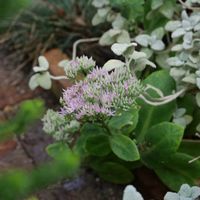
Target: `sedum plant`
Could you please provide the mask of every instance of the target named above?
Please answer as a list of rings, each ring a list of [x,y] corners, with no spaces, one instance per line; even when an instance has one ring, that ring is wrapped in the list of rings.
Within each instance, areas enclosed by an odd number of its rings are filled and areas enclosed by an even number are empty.
[[[176,109],[176,103],[175,99],[186,92],[185,88],[179,90],[175,92],[175,83],[167,70],[160,70],[151,74],[147,78],[141,79],[140,73],[147,66],[155,68],[155,64],[149,60],[147,54],[135,50],[136,44],[117,43],[112,45],[111,49],[117,55],[125,57],[123,61],[115,59],[110,60],[102,67],[97,67],[94,60],[85,56],[80,57],[70,61],[61,61],[59,65],[64,68],[66,75],[59,77],[52,76],[48,71],[49,64],[44,57],[39,57],[39,67],[34,67],[35,75],[41,77],[42,83],[46,83],[50,80],[69,79],[74,83],[71,87],[64,89],[62,97],[60,101],[61,107],[59,111],[49,110],[43,119],[44,125],[44,131],[53,136],[56,142],[47,147],[47,152],[51,155],[58,155],[60,150],[65,149],[79,153],[84,164],[88,167],[93,169],[101,178],[114,183],[130,183],[134,177],[134,169],[144,165],[154,170],[163,182],[173,190],[177,190],[184,183],[195,184],[199,176],[200,163],[194,150],[198,144],[188,148],[188,142],[182,143],[184,128],[176,123],[171,122]],[[40,85],[45,89],[47,89],[46,85],[38,84],[38,79],[30,78],[30,87],[33,89]],[[184,117],[184,113],[177,115],[179,118]],[[175,166],[180,169],[177,173]],[[176,174],[176,181],[173,180]],[[45,76],[48,76],[47,82]]]
[[[140,45],[141,49],[147,56],[147,58],[152,60],[156,63],[158,67],[169,70],[171,76],[175,81],[177,90],[184,89],[188,91],[178,101],[177,109],[180,108],[186,109],[185,113],[187,117],[187,120],[180,119],[178,123],[185,127],[187,132],[194,135],[200,132],[200,122],[195,113],[190,111],[185,101],[188,100],[188,95],[193,95],[189,97],[200,115],[200,95],[199,88],[200,90],[199,53],[199,39],[200,35],[199,7],[200,5],[198,0],[177,1],[173,0],[166,1],[160,0],[151,0],[147,2],[143,1],[125,1],[110,0],[100,6],[95,6],[95,0],[93,4],[99,11],[100,8],[109,7],[109,11],[113,10],[119,15],[123,17],[123,21],[130,25],[119,27],[120,31],[128,31],[131,41],[135,41]],[[109,45],[116,41],[108,37],[108,32],[111,33],[111,29],[101,37],[100,41],[100,45],[102,38],[109,41],[108,45]],[[146,74],[147,70],[143,67],[141,67],[141,75]],[[176,113],[174,113],[174,119],[177,123],[176,117]],[[121,20],[118,20],[119,25]],[[101,23],[105,22],[104,19]],[[132,13],[130,10],[132,7]],[[185,102],[184,106],[182,102]]]

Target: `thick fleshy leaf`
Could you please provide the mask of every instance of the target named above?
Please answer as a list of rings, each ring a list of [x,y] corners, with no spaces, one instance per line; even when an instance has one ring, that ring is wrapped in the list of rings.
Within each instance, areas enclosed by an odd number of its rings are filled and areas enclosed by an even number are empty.
[[[108,128],[110,129],[111,133],[116,134],[120,134],[129,135],[135,128],[138,122],[138,114],[139,110],[137,109],[131,109],[131,110],[123,112],[121,115],[112,117],[109,121],[108,124]]]
[[[91,155],[98,156],[105,156],[109,154],[111,150],[110,147],[109,143],[109,139],[107,135],[103,134],[97,134],[99,135],[90,136],[87,138],[85,147],[87,152]]]
[[[188,140],[184,139],[181,143],[179,148],[178,150],[179,152],[187,154],[194,157],[198,157],[200,154],[200,141],[196,140]]]
[[[86,149],[85,148],[86,142],[89,137],[99,135],[106,135],[107,133],[99,124],[95,123],[91,124],[93,123],[85,123],[82,127],[80,131],[80,136],[77,141],[75,145],[74,150],[78,152],[81,156],[87,155]]]
[[[166,162],[164,162],[158,166],[155,170],[156,173],[165,185],[169,187],[171,190],[178,191],[181,185],[186,183],[190,185],[196,185],[200,176],[200,172],[199,174],[200,168],[200,161],[196,161],[191,163],[189,163],[193,158],[193,157],[186,154],[180,153],[176,153],[176,154],[171,156],[169,160]]]
[[[114,154],[123,160],[128,161],[135,161],[140,159],[140,157],[138,149],[134,141],[132,140],[128,137],[124,135],[118,134],[112,134],[114,135],[110,136],[110,145],[112,150]]]
[[[101,178],[107,181],[118,184],[126,184],[131,182],[132,181],[134,177],[130,170],[128,169],[124,166],[118,163],[112,162],[102,162],[97,166],[95,166],[94,170],[96,171]]]
[[[165,121],[169,121],[171,119],[176,107],[174,106],[176,105],[174,101],[164,105],[160,106],[153,106],[149,105],[143,101],[142,100],[138,100],[138,102],[141,107],[140,111],[139,112],[139,121],[136,128],[136,134],[138,142],[143,140],[145,135],[151,126]],[[149,84],[161,90],[164,94],[164,95],[168,95],[172,93],[172,92],[175,88],[175,83],[173,79],[166,70],[163,70],[152,73],[144,82],[144,84]],[[148,93],[152,96],[154,97],[158,97],[158,95],[153,91],[149,91]],[[165,115],[162,114],[165,113]]]
[[[147,132],[145,136],[145,143],[148,145],[147,149],[142,152],[141,156],[143,161],[147,166],[152,167],[156,167],[157,163],[161,163],[166,161],[169,157],[177,151],[181,142],[183,136],[184,130],[182,127],[173,123],[168,122],[164,122],[150,128]]]
[[[108,61],[104,64],[103,69],[107,69],[105,70],[110,71],[114,69],[124,67],[125,65],[125,63],[119,60],[113,59],[112,59]]]

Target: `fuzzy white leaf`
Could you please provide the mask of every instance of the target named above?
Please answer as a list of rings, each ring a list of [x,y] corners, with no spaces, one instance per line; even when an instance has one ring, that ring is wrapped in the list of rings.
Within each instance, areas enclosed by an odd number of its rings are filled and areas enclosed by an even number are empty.
[[[93,18],[92,21],[92,25],[95,26],[96,26],[104,22],[105,21],[105,17],[100,16],[98,13],[96,13]]]
[[[135,50],[131,56],[131,58],[133,58],[135,60],[142,58],[147,58],[147,57],[146,53],[137,51]]]
[[[68,60],[63,60],[59,62],[58,65],[59,67],[64,68],[67,66],[70,61]]]
[[[199,91],[196,95],[196,101],[198,106],[200,107],[200,93]]]
[[[171,57],[167,59],[167,63],[171,66],[180,66],[184,64],[183,60],[182,62],[178,57]]]
[[[192,198],[194,199],[198,199],[196,198],[200,197],[200,187],[194,186],[191,188]]]
[[[196,84],[196,75],[195,74],[191,74],[187,76],[182,79],[182,81],[187,83]]]
[[[116,42],[121,43],[130,43],[131,41],[130,35],[129,35],[128,31],[124,30],[120,31],[122,32],[117,36]]]
[[[145,34],[141,34],[141,35],[136,36],[135,41],[142,46],[147,47],[149,43],[150,39],[150,36]]]
[[[108,61],[104,64],[103,69],[108,70],[106,71],[110,71],[114,69],[124,67],[125,65],[125,63],[119,60],[113,59],[112,59]]]
[[[183,28],[179,28],[175,30],[172,34],[172,38],[176,38],[184,35],[185,34],[185,30]]]
[[[199,89],[200,89],[200,78],[197,78],[196,80],[196,84]]]
[[[138,192],[137,191],[132,185],[128,185],[128,187],[127,185],[124,191],[123,198],[123,200],[144,200],[140,193]]]
[[[165,195],[164,200],[180,200],[179,195],[175,193],[169,192]]]
[[[112,27],[115,29],[123,29],[125,26],[127,21],[123,16],[122,18],[121,14],[118,14],[114,21],[113,20]]]
[[[51,88],[52,83],[49,72],[44,72],[46,73],[40,74],[40,76],[38,78],[38,82],[39,86],[47,90]]]
[[[110,45],[114,43],[116,39],[115,36],[111,36],[110,31],[108,31],[104,33],[101,37],[99,41],[99,44],[102,46]]]
[[[169,69],[170,67],[167,62],[167,60],[169,57],[169,55],[165,53],[161,53],[163,54],[158,54],[156,57],[156,63],[157,63],[159,67],[166,69]]]
[[[164,29],[161,27],[160,27],[156,29],[151,33],[151,36],[155,36],[157,40],[158,39],[161,40],[163,38],[164,34]]]
[[[131,48],[133,48],[137,45],[134,43],[128,43],[130,44],[123,43],[125,44],[121,43],[116,43],[112,45],[111,49],[115,54],[119,56],[122,55]]]
[[[29,88],[32,90],[36,89],[39,85],[38,82],[38,78],[39,74],[36,74],[32,76],[29,81]]]
[[[181,24],[181,22],[179,21],[170,21],[166,24],[165,28],[166,30],[172,32],[176,30],[178,28],[180,28]]]
[[[47,60],[44,56],[39,56],[38,60],[39,64],[40,67],[46,70],[48,70],[49,66],[49,64]]]
[[[106,7],[107,8],[102,8],[97,11],[98,15],[101,17],[105,18],[108,13],[110,10],[110,8]]]
[[[171,50],[172,51],[181,51],[183,49],[183,45],[182,44],[178,44],[174,46],[173,46]]]
[[[156,40],[152,45],[151,43],[151,48],[156,51],[160,51],[164,49],[165,48],[165,44],[160,40]]]

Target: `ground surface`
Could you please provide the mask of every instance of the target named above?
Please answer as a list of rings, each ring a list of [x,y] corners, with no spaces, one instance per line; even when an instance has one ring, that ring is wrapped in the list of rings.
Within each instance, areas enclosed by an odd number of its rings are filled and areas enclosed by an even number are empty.
[[[72,181],[63,180],[63,181],[55,185],[41,191],[36,194],[39,200],[121,200],[124,186],[114,185],[101,180],[89,170],[81,170],[82,172]],[[52,139],[43,133],[41,121],[39,121],[32,126],[22,137],[15,138],[11,141],[0,145],[0,171],[2,172],[8,169],[16,168],[30,169],[43,163],[50,159],[45,152],[45,147],[52,142]],[[28,87],[27,84],[29,77],[21,72],[13,73],[13,67],[10,68],[9,63],[6,63],[4,57],[0,56],[1,61],[0,70],[0,78],[1,82],[0,87],[0,120],[2,121],[8,119],[13,115],[16,105],[25,99],[29,99],[37,97],[43,97],[47,105],[47,106],[56,107],[57,103],[53,94],[42,90],[38,90],[35,92],[31,92]],[[135,174],[136,179],[134,183],[133,183],[144,196],[146,200],[150,199],[159,200],[163,199],[166,189],[160,182],[153,172],[143,168],[144,169],[137,170]]]

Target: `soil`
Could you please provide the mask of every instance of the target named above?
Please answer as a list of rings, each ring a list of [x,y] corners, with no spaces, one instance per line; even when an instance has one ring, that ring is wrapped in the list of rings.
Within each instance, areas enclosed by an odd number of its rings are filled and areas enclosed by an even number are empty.
[[[98,176],[91,171],[86,169],[82,169],[80,174],[72,181],[67,180],[63,180],[60,182],[35,194],[39,200],[114,200],[121,200],[125,185],[116,185],[105,182],[99,179]],[[2,172],[9,169],[17,168],[30,169],[50,160],[45,151],[45,147],[53,141],[49,136],[45,135],[42,129],[42,125],[39,120],[26,131],[23,136],[17,137],[8,143],[0,144],[0,171]],[[45,100],[47,107],[57,108],[58,102],[53,94],[39,89],[33,92],[28,87],[28,81],[29,77],[20,72],[12,74],[14,68],[10,68],[8,63],[5,61],[4,56],[0,55],[1,62],[0,71],[0,78],[1,82],[0,87],[0,121],[6,120],[13,116],[16,107],[22,100],[40,97]],[[145,168],[143,168],[136,171],[135,176],[136,178],[133,184],[144,196],[146,200],[154,199],[155,200],[161,200],[168,189],[162,184],[153,172]]]

